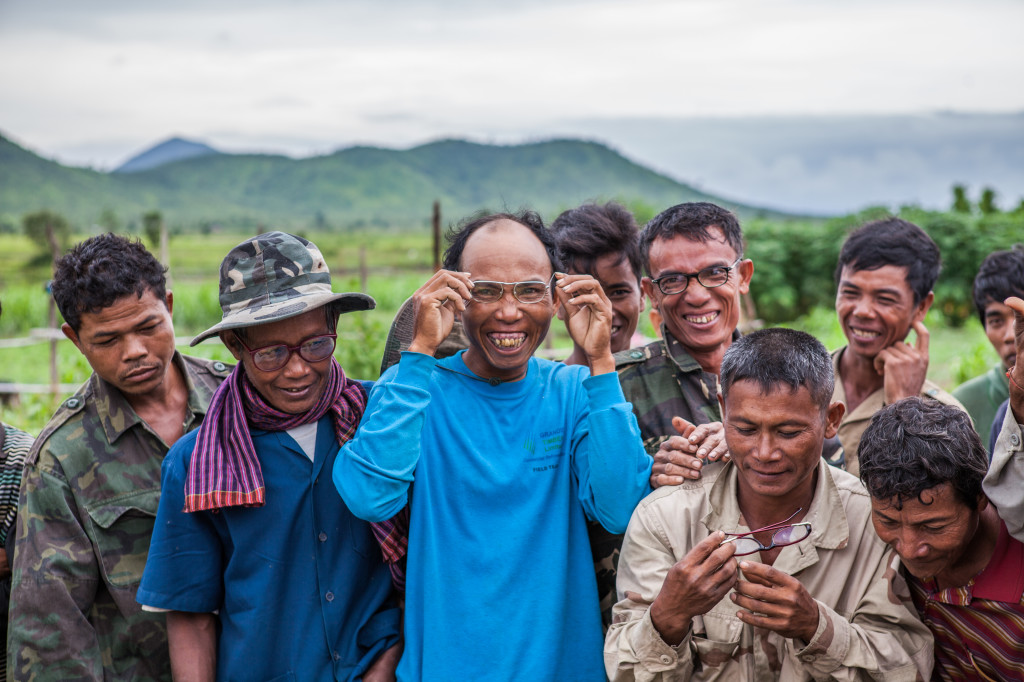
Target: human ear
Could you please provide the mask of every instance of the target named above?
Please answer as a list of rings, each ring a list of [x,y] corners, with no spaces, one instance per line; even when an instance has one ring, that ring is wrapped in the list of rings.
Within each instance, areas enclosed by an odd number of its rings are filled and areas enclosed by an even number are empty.
[[[220,332],[219,336],[222,342],[232,354],[234,356],[235,360],[240,362],[242,359],[242,348],[236,336],[230,330],[225,332]]]
[[[836,401],[831,403],[827,409],[825,430],[824,434],[826,438],[832,438],[837,434],[839,426],[846,411],[846,405],[840,401]]]

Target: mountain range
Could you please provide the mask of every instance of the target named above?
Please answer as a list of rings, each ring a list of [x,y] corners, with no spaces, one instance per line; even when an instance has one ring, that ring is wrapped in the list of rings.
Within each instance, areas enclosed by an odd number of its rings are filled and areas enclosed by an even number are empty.
[[[401,150],[359,146],[301,160],[279,155],[224,153],[201,143],[175,138],[149,148],[110,173],[66,166],[44,158],[0,135],[0,223],[17,226],[23,214],[42,209],[56,210],[81,228],[97,222],[102,214],[114,214],[120,222],[134,223],[145,211],[160,210],[169,225],[189,229],[212,224],[249,228],[264,226],[296,230],[314,226],[347,228],[419,226],[428,220],[434,200],[440,201],[446,221],[482,210],[497,211],[531,207],[549,219],[560,211],[590,200],[619,200],[650,212],[684,201],[708,200],[730,207],[742,216],[787,217],[780,213],[706,194],[631,161],[605,145],[571,138],[515,145],[490,145],[450,139]]]

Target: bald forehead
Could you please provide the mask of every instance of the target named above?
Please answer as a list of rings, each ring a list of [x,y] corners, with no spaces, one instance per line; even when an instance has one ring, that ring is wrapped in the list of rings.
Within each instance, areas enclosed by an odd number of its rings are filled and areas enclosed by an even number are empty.
[[[467,239],[463,255],[463,259],[478,255],[480,251],[493,252],[494,248],[501,248],[506,255],[539,256],[549,263],[550,260],[544,245],[531,229],[517,222],[507,219],[500,219],[491,222],[479,228]]]

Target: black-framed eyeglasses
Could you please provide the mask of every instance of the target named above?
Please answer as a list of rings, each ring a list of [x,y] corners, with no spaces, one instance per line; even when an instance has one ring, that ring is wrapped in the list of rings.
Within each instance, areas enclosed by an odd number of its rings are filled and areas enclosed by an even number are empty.
[[[314,335],[305,339],[297,345],[275,344],[254,349],[250,348],[238,334],[234,335],[249,354],[255,367],[262,371],[271,372],[283,368],[290,360],[292,353],[297,352],[302,359],[311,363],[320,362],[329,358],[333,353],[336,346],[336,333]]]
[[[761,551],[765,551],[798,543],[807,538],[811,534],[812,528],[810,523],[804,522],[789,524],[788,522],[800,512],[802,507],[784,521],[744,533],[726,533],[727,537],[721,544],[732,542],[736,549],[734,556],[744,556]],[[768,531],[774,531],[769,546],[765,546],[752,535]]]
[[[664,295],[678,294],[686,291],[691,279],[696,279],[704,288],[717,288],[727,283],[731,272],[742,259],[741,255],[729,266],[716,265],[705,268],[696,273],[669,273],[650,281],[656,285]]]
[[[514,282],[488,281],[484,280],[473,281],[470,293],[472,299],[481,303],[491,303],[499,301],[504,295],[505,286],[511,286],[513,295],[519,302],[528,304],[537,303],[545,300],[554,275],[547,282],[537,280]]]

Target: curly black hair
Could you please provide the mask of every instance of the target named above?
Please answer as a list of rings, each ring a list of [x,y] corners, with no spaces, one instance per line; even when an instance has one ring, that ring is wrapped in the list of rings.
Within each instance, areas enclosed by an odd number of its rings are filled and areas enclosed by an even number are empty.
[[[966,412],[959,408],[930,399],[914,396],[897,401],[876,412],[861,439],[858,451],[861,478],[870,495],[877,500],[892,500],[898,510],[907,499],[916,499],[925,503],[921,496],[924,491],[946,483],[951,485],[957,498],[971,509],[976,509],[982,492],[982,481],[988,469],[987,453]]]
[[[66,323],[77,332],[80,328],[82,314],[99,311],[109,306],[119,299],[133,294],[140,299],[148,289],[162,302],[166,299],[166,268],[138,241],[110,233],[105,233],[85,240],[76,245],[57,261],[52,286],[53,297]]]

